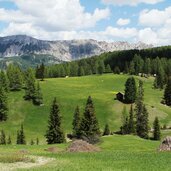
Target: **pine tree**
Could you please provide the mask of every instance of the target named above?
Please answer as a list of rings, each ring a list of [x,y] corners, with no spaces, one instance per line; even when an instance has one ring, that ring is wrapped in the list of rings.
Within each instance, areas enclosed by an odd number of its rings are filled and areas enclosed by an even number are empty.
[[[136,110],[136,132],[139,137],[147,139],[148,137],[148,112],[145,105],[143,103],[143,96],[144,94],[143,85],[141,81],[139,82],[138,93],[136,103],[135,112]]]
[[[47,132],[45,136],[48,144],[63,143],[65,142],[65,138],[64,133],[61,127],[61,120],[62,118],[60,113],[59,106],[57,102],[56,98],[54,98],[51,108],[48,124],[48,128]]]
[[[130,75],[134,75],[135,73],[135,66],[133,61],[131,61],[130,64],[129,71]]]
[[[36,141],[36,145],[39,145],[39,138],[37,136]]]
[[[109,126],[110,125],[106,124],[104,129],[103,136],[108,135],[110,135],[110,131]]]
[[[22,144],[26,144],[25,136],[24,131],[23,124],[21,125],[20,136],[20,143]]]
[[[164,100],[166,105],[171,106],[171,78],[169,78],[164,92]]]
[[[29,68],[26,73],[26,77],[25,88],[26,86],[25,90],[25,94],[24,99],[27,100],[33,100],[35,95],[36,90],[35,85],[35,77],[32,69],[30,68]]]
[[[156,140],[160,140],[161,138],[160,124],[159,123],[158,117],[156,117],[154,121],[153,126],[154,131],[153,132],[153,139]]]
[[[133,77],[129,77],[131,78],[128,78],[125,84],[125,102],[129,104],[130,103],[134,103],[136,99],[136,90],[137,92],[136,87],[136,83],[134,78]]]
[[[114,73],[116,74],[120,74],[120,69],[117,65],[114,69]]]
[[[9,81],[7,76],[4,71],[1,71],[0,74],[0,87],[3,87],[6,92],[9,92]]]
[[[85,75],[84,70],[84,69],[81,65],[78,70],[78,76],[84,76]]]
[[[25,145],[26,143],[24,131],[23,125],[22,123],[21,128],[18,132],[17,130],[17,142],[15,143]]]
[[[34,145],[35,144],[33,140],[34,139],[31,139],[30,144],[30,145]]]
[[[39,106],[43,104],[43,98],[40,86],[39,82],[38,81],[37,86],[35,92],[34,98],[33,99],[33,103],[34,105],[38,105]]]
[[[12,144],[11,138],[12,137],[8,136],[7,144],[10,145]]]
[[[105,69],[106,74],[107,73],[111,73],[112,72],[111,68],[109,64],[108,63]]]
[[[132,132],[134,135],[135,131],[135,128],[134,115],[133,105],[131,105],[129,113],[129,118],[128,127],[130,135]]]
[[[7,119],[8,107],[7,100],[7,96],[5,91],[3,87],[0,87],[0,121],[6,121]]]
[[[43,62],[40,66],[40,77],[41,81],[44,81],[45,73],[45,67]]]
[[[6,145],[6,138],[5,133],[2,129],[1,131],[0,140],[0,144],[2,145]]]
[[[154,88],[156,88],[163,89],[165,84],[165,74],[164,70],[162,66],[159,66],[158,70],[157,75],[154,82]]]
[[[72,124],[73,126],[73,135],[77,137],[78,139],[79,137],[79,132],[81,120],[80,113],[78,105],[75,110],[75,111]]]
[[[22,73],[20,68],[17,66],[13,66],[15,65],[10,64],[7,69],[7,77],[8,75],[10,89],[13,91],[20,91],[22,87],[23,81]]]
[[[101,61],[100,59],[98,69],[98,74],[102,75],[104,73],[105,69],[104,63],[102,59]]]
[[[99,126],[95,113],[95,111],[93,103],[91,96],[89,96],[87,100],[86,106],[85,108],[84,115],[81,122],[80,127],[80,134],[82,138],[84,138],[91,143],[94,143],[99,140],[100,132]]]

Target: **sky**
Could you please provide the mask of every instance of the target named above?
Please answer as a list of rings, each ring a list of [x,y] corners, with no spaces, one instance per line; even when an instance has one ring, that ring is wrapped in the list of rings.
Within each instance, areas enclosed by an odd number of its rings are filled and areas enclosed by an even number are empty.
[[[140,41],[148,44],[161,45],[171,45],[171,0],[0,0],[0,37],[17,34],[30,36],[44,40],[60,40],[83,39],[94,39],[102,41],[127,41],[131,43],[135,43]]]

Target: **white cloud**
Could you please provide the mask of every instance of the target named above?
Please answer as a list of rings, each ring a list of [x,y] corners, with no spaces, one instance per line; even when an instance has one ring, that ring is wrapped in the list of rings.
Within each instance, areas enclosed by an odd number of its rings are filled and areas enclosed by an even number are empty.
[[[49,0],[51,1],[43,0],[30,0],[26,1],[20,0],[10,0],[15,3],[18,8],[18,10],[8,10],[1,8],[0,9],[0,21],[2,21],[14,23],[29,23],[33,26],[36,27],[40,27],[48,31],[53,31],[60,30],[58,31],[69,30],[76,30],[94,27],[98,21],[108,18],[110,14],[110,10],[108,8],[102,9],[95,9],[93,13],[89,13],[85,11],[84,7],[80,4],[79,0]]]
[[[156,9],[148,10],[143,10],[140,14],[139,18],[139,22],[141,25],[148,26],[152,26],[150,27],[156,26],[154,27],[164,25],[166,23],[171,19],[171,7],[169,7],[164,10],[162,11]]]
[[[117,20],[117,24],[120,26],[128,25],[130,23],[130,19],[125,19],[121,18]]]
[[[103,0],[101,1],[105,4],[117,5],[121,6],[126,5],[135,6],[141,3],[151,4],[155,4],[163,1],[165,0]]]

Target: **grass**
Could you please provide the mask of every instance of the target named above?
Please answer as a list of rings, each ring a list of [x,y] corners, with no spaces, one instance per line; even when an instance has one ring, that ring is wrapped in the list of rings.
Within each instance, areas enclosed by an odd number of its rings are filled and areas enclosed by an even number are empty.
[[[29,154],[36,156],[42,156],[56,159],[49,163],[41,166],[29,169],[23,169],[21,170],[46,171],[58,171],[56,170],[63,171],[61,170],[69,171],[76,170],[86,171],[90,170],[97,171],[128,171],[165,171],[170,170],[171,164],[171,153],[167,152],[158,152],[157,148],[158,149],[160,142],[156,141],[145,140],[135,136],[129,135],[125,136],[117,135],[102,137],[101,142],[97,146],[101,148],[101,152],[85,153],[73,153],[65,152],[68,145],[69,144],[55,145],[50,145],[56,147],[64,151],[64,152],[54,153],[48,152],[43,149],[50,147],[49,145],[31,146],[3,146],[5,147],[0,146],[0,150],[7,152],[11,151],[16,152],[24,148],[29,151]]]
[[[31,139],[39,138],[41,144],[46,142],[44,136],[47,128],[47,124],[51,102],[55,96],[60,104],[61,113],[63,117],[63,126],[66,134],[72,131],[72,120],[74,111],[76,106],[79,105],[82,113],[83,113],[86,101],[88,96],[91,95],[93,99],[97,115],[100,125],[102,131],[105,124],[109,123],[111,130],[115,131],[118,130],[121,124],[121,115],[124,104],[118,101],[114,100],[116,93],[120,91],[123,92],[125,82],[128,77],[127,75],[122,75],[106,74],[101,76],[96,75],[81,77],[51,79],[47,79],[43,82],[41,82],[41,86],[43,94],[44,100],[44,106],[39,107],[35,106],[30,102],[23,100],[24,91],[18,92],[10,92],[9,97],[9,109],[8,121],[0,124],[0,129],[4,129],[7,135],[11,135],[13,144],[16,140],[16,133],[19,128],[21,123],[23,123],[28,144]],[[167,125],[171,124],[171,108],[165,106],[159,103],[162,98],[163,92],[159,90],[154,90],[152,87],[154,78],[145,79],[145,78],[136,77],[137,81],[142,78],[144,82],[145,96],[145,102],[148,108],[149,112],[149,117],[151,127],[155,116],[158,116],[162,124],[166,123]],[[125,105],[128,111],[129,109],[129,105]]]

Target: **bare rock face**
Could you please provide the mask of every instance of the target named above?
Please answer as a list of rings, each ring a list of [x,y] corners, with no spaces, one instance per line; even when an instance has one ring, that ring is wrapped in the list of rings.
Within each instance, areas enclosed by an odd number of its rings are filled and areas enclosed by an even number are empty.
[[[13,35],[15,36],[0,37],[0,58],[18,56],[31,54],[50,55],[54,56],[57,59],[61,61],[70,61],[83,58],[99,55],[105,52],[116,51],[121,50],[140,49],[144,49],[153,47],[152,45],[148,45],[141,42],[136,43],[120,42],[112,42],[98,41],[90,39],[84,40],[68,40],[48,41],[40,40],[24,35]]]
[[[167,136],[162,142],[159,148],[159,151],[171,151],[171,136]]]

